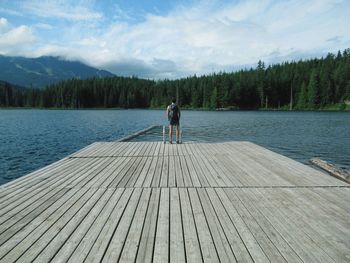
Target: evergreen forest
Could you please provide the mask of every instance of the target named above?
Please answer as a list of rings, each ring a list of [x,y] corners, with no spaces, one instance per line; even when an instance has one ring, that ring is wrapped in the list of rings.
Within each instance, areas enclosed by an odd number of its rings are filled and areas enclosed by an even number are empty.
[[[223,72],[202,76],[194,76],[173,80],[150,80],[133,77],[116,77],[92,78],[84,80],[74,79],[62,81],[56,84],[48,86],[42,89],[26,88],[17,87],[5,82],[0,81],[0,107],[63,108],[159,108],[168,105],[171,97],[176,96],[181,107],[199,109],[281,109],[310,110],[325,109],[335,107],[340,110],[349,108],[350,94],[350,48],[336,54],[329,54],[325,57],[306,60],[295,61],[266,66],[263,61],[259,61],[256,68],[246,69],[230,73]]]

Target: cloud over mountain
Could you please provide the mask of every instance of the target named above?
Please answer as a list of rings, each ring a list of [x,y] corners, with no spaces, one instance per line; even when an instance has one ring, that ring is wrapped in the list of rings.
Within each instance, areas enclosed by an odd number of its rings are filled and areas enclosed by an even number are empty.
[[[12,28],[2,32],[6,20],[12,23],[21,16],[15,14],[9,1],[0,11],[0,35],[0,53],[10,55],[24,54],[28,56],[57,55],[72,59],[78,59],[93,66],[106,68],[117,74],[130,75],[151,78],[174,78],[187,75],[209,73],[213,71],[230,70],[255,64],[260,59],[268,63],[273,63],[288,59],[298,59],[324,55],[328,52],[334,52],[350,47],[349,18],[350,2],[345,0],[276,1],[270,0],[252,1],[218,1],[214,0],[194,1],[190,4],[180,1],[165,10],[157,11],[156,7],[146,12],[141,8],[130,11],[127,6],[116,5],[113,1],[100,1],[86,0],[74,1],[66,0],[54,1],[50,0],[36,1],[20,1],[18,13],[31,15],[33,19],[21,18]]]

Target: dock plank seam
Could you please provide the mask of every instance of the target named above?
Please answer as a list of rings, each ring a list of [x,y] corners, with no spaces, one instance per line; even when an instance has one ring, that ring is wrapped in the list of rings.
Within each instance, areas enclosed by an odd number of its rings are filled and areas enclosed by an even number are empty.
[[[160,142],[101,142],[92,144],[57,162],[0,187],[0,261],[42,261],[93,262],[97,261],[144,262],[160,261],[171,262],[210,262],[214,261],[227,262],[340,262],[349,261],[350,239],[350,185],[305,165],[250,142],[164,144]]]

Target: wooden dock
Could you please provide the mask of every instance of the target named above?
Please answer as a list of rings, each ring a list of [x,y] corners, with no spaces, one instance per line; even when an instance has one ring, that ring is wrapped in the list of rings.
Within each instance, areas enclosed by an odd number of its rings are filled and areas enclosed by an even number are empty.
[[[102,262],[283,262],[350,262],[350,189],[348,184],[317,170],[249,142],[165,144],[158,142],[97,142],[55,163],[0,187],[0,262]]]

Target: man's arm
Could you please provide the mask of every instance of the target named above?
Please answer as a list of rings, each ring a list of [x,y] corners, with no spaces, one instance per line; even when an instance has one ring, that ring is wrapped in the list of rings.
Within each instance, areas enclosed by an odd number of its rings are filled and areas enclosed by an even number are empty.
[[[169,105],[166,110],[166,117],[170,116],[169,115]]]

